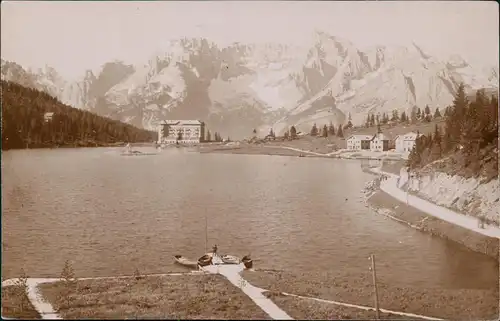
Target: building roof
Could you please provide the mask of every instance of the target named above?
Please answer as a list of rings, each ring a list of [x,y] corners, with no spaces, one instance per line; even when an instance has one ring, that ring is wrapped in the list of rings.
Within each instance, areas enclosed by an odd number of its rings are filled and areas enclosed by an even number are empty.
[[[380,140],[391,140],[391,137],[389,135],[381,133],[377,133],[375,134],[371,137],[371,141],[372,141],[376,138],[378,138]]]
[[[201,121],[197,120],[164,120],[160,122],[160,124],[165,125],[201,125],[202,123]]]
[[[405,140],[414,140],[418,137],[423,135],[420,133],[416,134],[418,133],[412,132],[408,132],[408,133],[396,136],[396,139],[401,138]]]
[[[370,135],[352,135],[347,138],[347,140],[348,140],[352,138],[358,139],[361,140],[371,140],[372,138],[372,136]]]

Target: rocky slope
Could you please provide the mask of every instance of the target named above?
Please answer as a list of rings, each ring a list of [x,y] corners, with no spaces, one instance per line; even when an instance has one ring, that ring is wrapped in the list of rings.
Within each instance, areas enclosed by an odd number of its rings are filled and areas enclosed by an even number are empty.
[[[204,39],[183,39],[171,42],[169,47],[163,54],[154,56],[142,65],[129,66],[121,62],[107,62],[97,76],[89,71],[77,82],[66,82],[50,67],[36,71],[25,70],[15,63],[2,61],[2,78],[43,90],[76,107],[88,109],[103,115],[148,128],[153,128],[160,119],[195,118],[205,120],[212,129],[237,138],[249,135],[255,127],[266,133],[272,125],[277,133],[293,124],[306,131],[315,122],[340,124],[346,122],[346,114],[351,113],[354,124],[363,122],[367,113],[390,112],[395,109],[408,111],[415,106],[444,107],[450,103],[458,83],[463,82],[471,88],[486,87],[498,87],[498,69],[476,70],[459,56],[453,56],[447,61],[440,61],[426,54],[415,44],[393,48],[380,46],[362,52],[347,40],[316,31],[310,45],[301,47],[283,44],[235,44],[222,48]]]
[[[421,197],[441,206],[449,208],[465,214],[477,217],[483,217],[500,225],[500,220],[498,212],[500,193],[498,177],[487,182],[483,179],[474,177],[466,178],[459,175],[451,175],[447,173],[436,171],[436,162],[425,167],[418,172],[418,177],[414,177],[408,181],[408,176],[404,168],[401,169],[401,174],[400,186],[407,187]]]

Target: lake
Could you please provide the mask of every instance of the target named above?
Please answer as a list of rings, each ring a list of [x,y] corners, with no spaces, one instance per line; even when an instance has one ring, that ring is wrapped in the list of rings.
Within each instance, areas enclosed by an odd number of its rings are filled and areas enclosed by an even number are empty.
[[[329,273],[341,278],[365,278],[370,275],[368,256],[373,253],[377,259],[377,273],[380,281],[402,286],[452,288],[490,288],[498,286],[498,263],[493,259],[448,241],[419,232],[371,211],[364,203],[363,187],[373,176],[363,172],[359,161],[254,155],[202,154],[185,149],[168,149],[155,156],[121,157],[119,148],[22,150],[2,152],[2,278],[16,277],[23,267],[30,277],[58,277],[66,259],[72,260],[78,277],[132,274],[137,267],[142,273],[161,273],[180,269],[172,260],[177,253],[195,259],[205,253],[206,221],[209,247],[217,243],[220,252],[242,256],[251,253],[256,268],[285,270],[299,273],[307,269],[321,273]]]

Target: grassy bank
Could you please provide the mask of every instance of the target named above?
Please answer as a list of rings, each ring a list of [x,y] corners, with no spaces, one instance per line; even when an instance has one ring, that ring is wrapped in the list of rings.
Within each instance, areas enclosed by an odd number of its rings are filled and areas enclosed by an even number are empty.
[[[2,287],[1,300],[2,312],[2,316],[10,318],[23,319],[40,319],[40,316],[33,306],[30,302],[27,296],[25,291],[18,286],[8,286]]]
[[[198,147],[198,151],[202,153],[221,153],[232,154],[265,155],[294,156],[330,158],[353,159],[380,159],[392,159],[392,161],[399,161],[401,156],[397,153],[374,152],[366,151],[361,152],[349,151],[338,151],[334,154],[329,154],[333,151],[329,149],[312,148],[306,142],[304,146],[295,145],[295,147],[287,146],[287,144],[281,142],[271,141],[272,142],[254,143],[240,143],[237,145],[224,145],[202,146]],[[300,142],[306,138],[302,138],[296,142]],[[297,150],[291,149],[289,148],[296,148]]]
[[[138,278],[83,280],[77,281],[75,285],[69,286],[62,282],[44,284],[40,285],[41,293],[53,306],[64,319],[98,318],[108,319],[139,318],[192,319],[269,319],[269,317],[240,290],[232,285],[223,277],[219,275],[182,275],[180,276],[150,276]]]
[[[378,282],[380,308],[441,318],[456,319],[493,319],[498,317],[498,305],[499,299],[498,290],[452,289],[447,290],[435,289],[403,288]],[[370,279],[351,278],[347,279],[337,279],[333,276],[323,273],[313,273],[307,272],[300,274],[294,274],[286,272],[257,272],[245,271],[242,276],[252,284],[276,292],[284,292],[288,293],[373,307],[373,287]],[[305,315],[309,319],[315,313],[320,319],[328,311],[334,311],[338,307],[332,306],[318,305],[309,300],[304,304],[290,298],[277,298],[277,303],[281,302],[284,309],[295,317]],[[373,318],[373,312],[356,310],[350,318]],[[346,313],[347,310],[335,312]],[[342,315],[342,319],[348,316]]]
[[[266,292],[265,295],[273,301],[277,306],[286,311],[293,318],[297,320],[316,319],[328,320],[349,319],[356,319],[360,320],[375,319],[376,315],[375,310],[364,310],[357,308],[342,306],[330,303],[313,300],[304,298],[288,296],[282,294],[278,292]],[[387,320],[389,319],[408,320],[420,320],[417,318],[411,318],[393,314],[380,312],[380,318]]]
[[[301,152],[288,149],[281,148],[277,146],[273,148],[273,146],[265,145],[261,145],[247,144],[243,143],[238,146],[217,146],[203,147],[198,150],[202,153],[217,153],[238,154],[261,155],[266,155],[289,156],[299,156],[302,154]]]

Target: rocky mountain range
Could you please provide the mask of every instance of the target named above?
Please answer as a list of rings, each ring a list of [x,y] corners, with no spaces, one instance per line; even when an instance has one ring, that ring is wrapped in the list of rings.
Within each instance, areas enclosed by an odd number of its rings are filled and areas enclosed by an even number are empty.
[[[360,51],[350,41],[316,31],[309,46],[296,46],[285,44],[244,44],[236,43],[226,47],[221,47],[205,39],[183,39],[170,42],[170,47],[160,55],[156,55],[142,65],[128,65],[118,61],[105,63],[97,75],[88,70],[78,82],[65,81],[51,66],[35,71],[25,69],[16,63],[1,60],[1,78],[45,91],[72,106],[85,109],[144,128],[153,129],[159,121],[166,119],[199,119],[207,122],[208,127],[236,139],[247,136],[256,128],[264,134],[272,127],[278,133],[292,124],[303,130],[308,130],[313,123],[326,124],[331,121],[335,124],[345,123],[349,113],[354,124],[361,124],[369,113],[389,113],[395,109],[408,112],[415,106],[445,107],[451,103],[458,84],[462,81],[468,89],[498,88],[498,67],[476,69],[457,54],[443,61],[424,53],[416,44],[397,47],[380,46]]]

